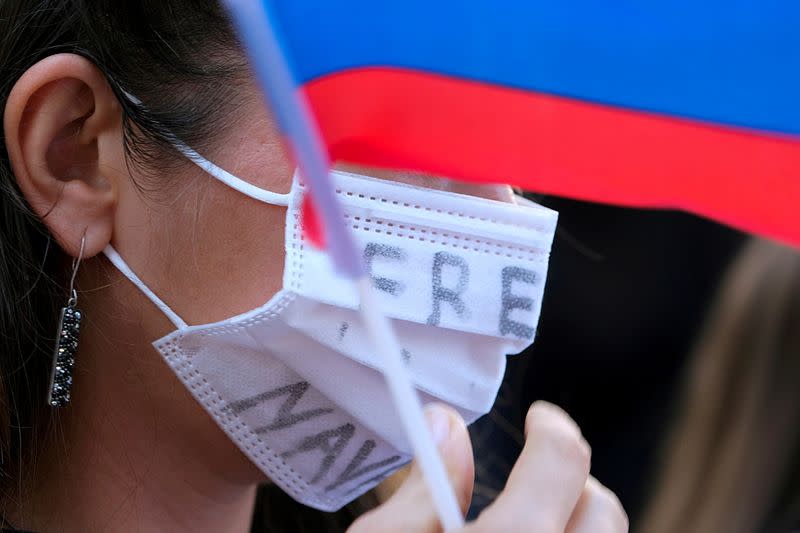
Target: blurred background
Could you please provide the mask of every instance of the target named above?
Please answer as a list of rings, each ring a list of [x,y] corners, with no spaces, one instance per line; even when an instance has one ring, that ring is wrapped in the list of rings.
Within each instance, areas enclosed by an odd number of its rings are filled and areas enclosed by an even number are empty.
[[[682,382],[689,351],[698,334],[711,301],[728,266],[745,240],[742,233],[688,214],[669,211],[627,209],[549,197],[531,198],[560,212],[559,227],[554,241],[541,317],[535,344],[524,353],[509,358],[506,378],[494,410],[471,427],[478,469],[475,495],[470,513],[473,517],[490,502],[501,488],[521,448],[523,420],[528,406],[537,399],[549,400],[565,409],[578,423],[593,449],[592,473],[619,496],[634,525],[648,496],[657,458],[672,419],[675,400]]]

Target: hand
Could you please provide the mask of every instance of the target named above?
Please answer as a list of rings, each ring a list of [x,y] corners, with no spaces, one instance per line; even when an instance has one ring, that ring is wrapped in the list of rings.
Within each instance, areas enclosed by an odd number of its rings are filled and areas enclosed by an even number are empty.
[[[495,501],[474,521],[458,531],[465,533],[521,532],[542,533],[627,533],[628,519],[617,497],[590,475],[590,449],[577,426],[565,412],[550,403],[537,402],[529,410],[525,422],[526,444],[510,474],[505,488]],[[421,473],[414,465],[407,479],[385,503],[361,517],[353,524],[348,533],[440,532],[441,528]],[[474,477],[474,466],[471,446],[465,424],[456,411],[437,405],[426,408],[426,415],[462,509],[465,513],[471,499]]]

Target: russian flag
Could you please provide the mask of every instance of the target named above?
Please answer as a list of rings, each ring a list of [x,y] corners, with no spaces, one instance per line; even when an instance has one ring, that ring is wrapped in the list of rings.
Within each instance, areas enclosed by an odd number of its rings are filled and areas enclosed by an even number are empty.
[[[506,182],[537,192],[632,206],[683,209],[800,246],[800,2],[764,0],[617,2],[538,0],[453,0],[388,2],[372,0],[340,0],[335,2],[268,0],[295,76],[302,83],[332,158],[370,165],[415,170],[470,181]]]

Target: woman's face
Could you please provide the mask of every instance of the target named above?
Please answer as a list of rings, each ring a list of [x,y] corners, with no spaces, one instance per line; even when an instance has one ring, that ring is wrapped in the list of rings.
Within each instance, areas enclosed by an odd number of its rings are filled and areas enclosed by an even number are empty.
[[[3,122],[7,148],[20,187],[32,209],[42,219],[64,250],[77,257],[84,236],[86,252],[78,277],[79,305],[86,317],[82,331],[71,408],[66,416],[79,420],[75,428],[85,427],[85,420],[107,420],[93,431],[77,430],[73,437],[110,443],[118,441],[126,456],[162,454],[170,472],[171,449],[178,449],[184,461],[194,456],[199,465],[220,465],[219,475],[238,480],[258,480],[260,475],[207,416],[150,345],[176,328],[165,315],[102,256],[101,250],[110,243],[142,281],[189,325],[219,321],[263,305],[283,286],[285,208],[260,203],[224,185],[188,161],[176,172],[125,164],[121,108],[103,75],[85,58],[64,54],[45,59],[22,76],[10,95]],[[263,189],[282,193],[289,192],[293,171],[258,89],[252,81],[240,84],[240,102],[233,126],[217,132],[203,155],[231,173]],[[467,186],[413,174],[372,172],[378,177],[505,200],[511,199],[509,188]],[[119,424],[133,425],[124,431]]]

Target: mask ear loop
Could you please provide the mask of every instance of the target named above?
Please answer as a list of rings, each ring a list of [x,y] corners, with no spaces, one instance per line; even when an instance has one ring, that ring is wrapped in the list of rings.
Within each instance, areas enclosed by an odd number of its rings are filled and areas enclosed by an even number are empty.
[[[175,148],[180,151],[183,155],[207,173],[234,189],[249,197],[268,204],[280,206],[289,206],[289,194],[283,194],[277,193],[260,188],[237,177],[208,160],[187,145],[181,142],[176,140],[174,144]]]
[[[179,152],[207,173],[234,189],[249,197],[268,204],[287,207],[290,201],[290,194],[280,194],[257,187],[228,172],[205,158],[193,149],[174,136],[170,136],[170,141]],[[136,96],[121,89],[123,95],[134,105],[144,107],[143,102]]]
[[[111,245],[107,245],[103,251],[106,256],[116,268],[144,294],[153,304],[157,306],[178,329],[186,329],[189,325],[149,288],[132,270]]]

